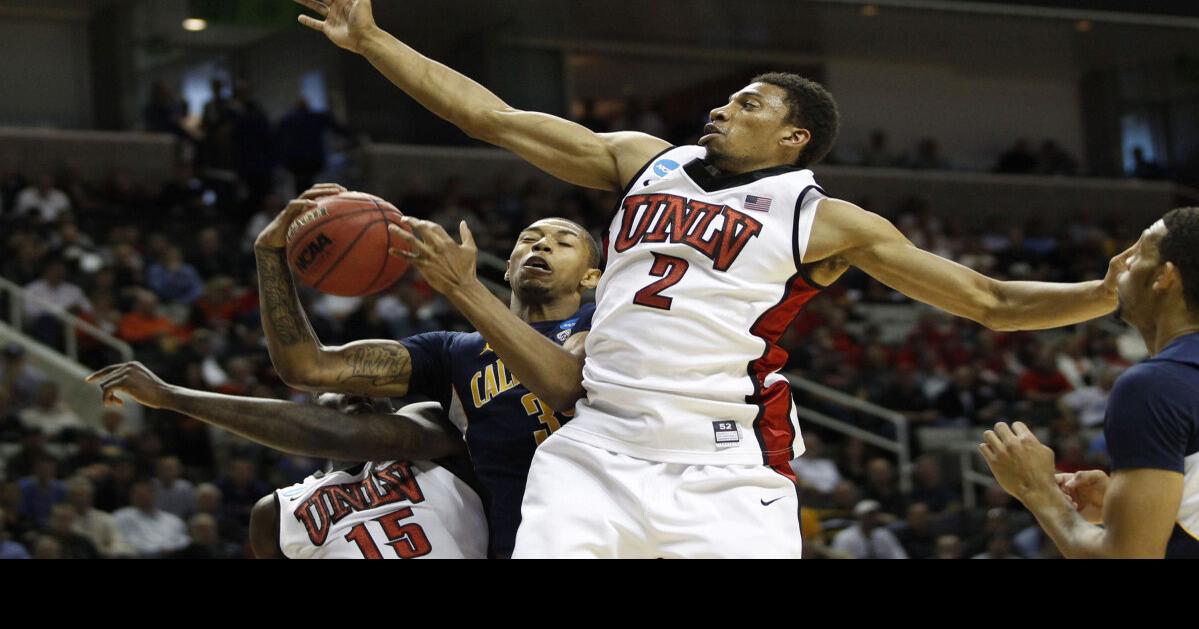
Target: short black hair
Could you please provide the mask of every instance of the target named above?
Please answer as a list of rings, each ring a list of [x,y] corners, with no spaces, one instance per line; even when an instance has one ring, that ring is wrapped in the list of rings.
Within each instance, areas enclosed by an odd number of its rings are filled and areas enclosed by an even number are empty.
[[[1199,313],[1199,207],[1184,207],[1171,210],[1162,218],[1167,230],[1159,244],[1159,258],[1162,263],[1172,262],[1178,270],[1182,280],[1184,298],[1188,308],[1193,313]]]
[[[794,164],[805,169],[817,163],[829,153],[837,136],[839,124],[839,114],[837,105],[832,95],[819,83],[792,73],[771,72],[755,76],[751,81],[765,83],[779,87],[788,92],[786,101],[790,111],[788,122],[809,131],[811,138]]]

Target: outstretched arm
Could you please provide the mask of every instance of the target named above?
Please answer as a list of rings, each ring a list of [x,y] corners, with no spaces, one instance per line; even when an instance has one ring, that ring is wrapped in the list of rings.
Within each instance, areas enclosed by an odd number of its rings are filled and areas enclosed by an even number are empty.
[[[306,15],[298,16],[301,23],[324,34],[336,45],[362,55],[395,85],[431,112],[454,125],[473,138],[513,151],[535,166],[555,177],[576,185],[609,190],[621,189],[650,158],[671,145],[663,140],[639,133],[627,132],[597,134],[576,123],[547,114],[514,109],[485,87],[446,66],[424,56],[378,27],[374,22],[370,0],[295,0],[324,18],[319,20]]]
[[[1003,331],[1044,329],[1074,324],[1108,314],[1116,308],[1115,280],[1131,249],[1112,259],[1105,280],[1074,283],[1060,283],[994,280],[964,266],[918,248],[886,219],[844,201],[825,198],[820,204],[805,256],[805,263],[838,256],[884,284],[914,299],[979,323],[989,328]]]
[[[332,184],[320,184],[289,204],[258,236],[255,246],[259,284],[259,296],[263,327],[273,365],[283,380],[291,386],[307,390],[354,393],[379,397],[398,397],[406,394],[411,370],[410,355],[401,343],[390,340],[371,340],[357,341],[343,346],[327,347],[320,344],[302,308],[286,258],[286,231],[294,220],[303,213],[316,207],[315,199],[345,191],[343,187]]]
[[[165,409],[184,414],[280,451],[303,456],[341,460],[433,459],[463,452],[464,445],[460,435],[448,425],[437,420],[438,405],[431,403],[409,405],[396,414],[373,414],[351,415],[317,405],[209,393],[167,384],[139,362],[113,365],[89,375],[86,381],[100,384],[105,405],[121,404],[115,393],[123,392],[145,406]]]

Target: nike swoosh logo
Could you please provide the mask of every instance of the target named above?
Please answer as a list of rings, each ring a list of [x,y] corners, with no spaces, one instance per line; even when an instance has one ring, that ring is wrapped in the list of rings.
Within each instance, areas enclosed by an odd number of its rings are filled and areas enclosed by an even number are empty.
[[[784,497],[780,497],[772,500],[768,502],[764,500],[760,500],[762,506],[768,506],[779,500],[780,500]]]

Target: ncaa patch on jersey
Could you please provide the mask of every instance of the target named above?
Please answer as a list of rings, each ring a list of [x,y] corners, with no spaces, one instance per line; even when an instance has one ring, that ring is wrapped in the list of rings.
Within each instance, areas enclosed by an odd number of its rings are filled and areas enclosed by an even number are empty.
[[[679,168],[679,164],[673,160],[667,159],[663,159],[656,162],[655,163],[652,168],[653,173],[659,177],[664,176],[670,172]]]
[[[713,425],[715,446],[718,448],[736,447],[740,441],[740,429],[737,423],[733,421],[713,421]]]

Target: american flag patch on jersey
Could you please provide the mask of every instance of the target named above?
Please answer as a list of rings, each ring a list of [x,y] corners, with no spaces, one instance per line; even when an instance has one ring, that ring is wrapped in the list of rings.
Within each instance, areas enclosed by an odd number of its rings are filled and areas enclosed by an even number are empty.
[[[769,210],[772,200],[771,198],[752,195],[746,195],[745,200],[744,209],[749,210],[765,212]]]

